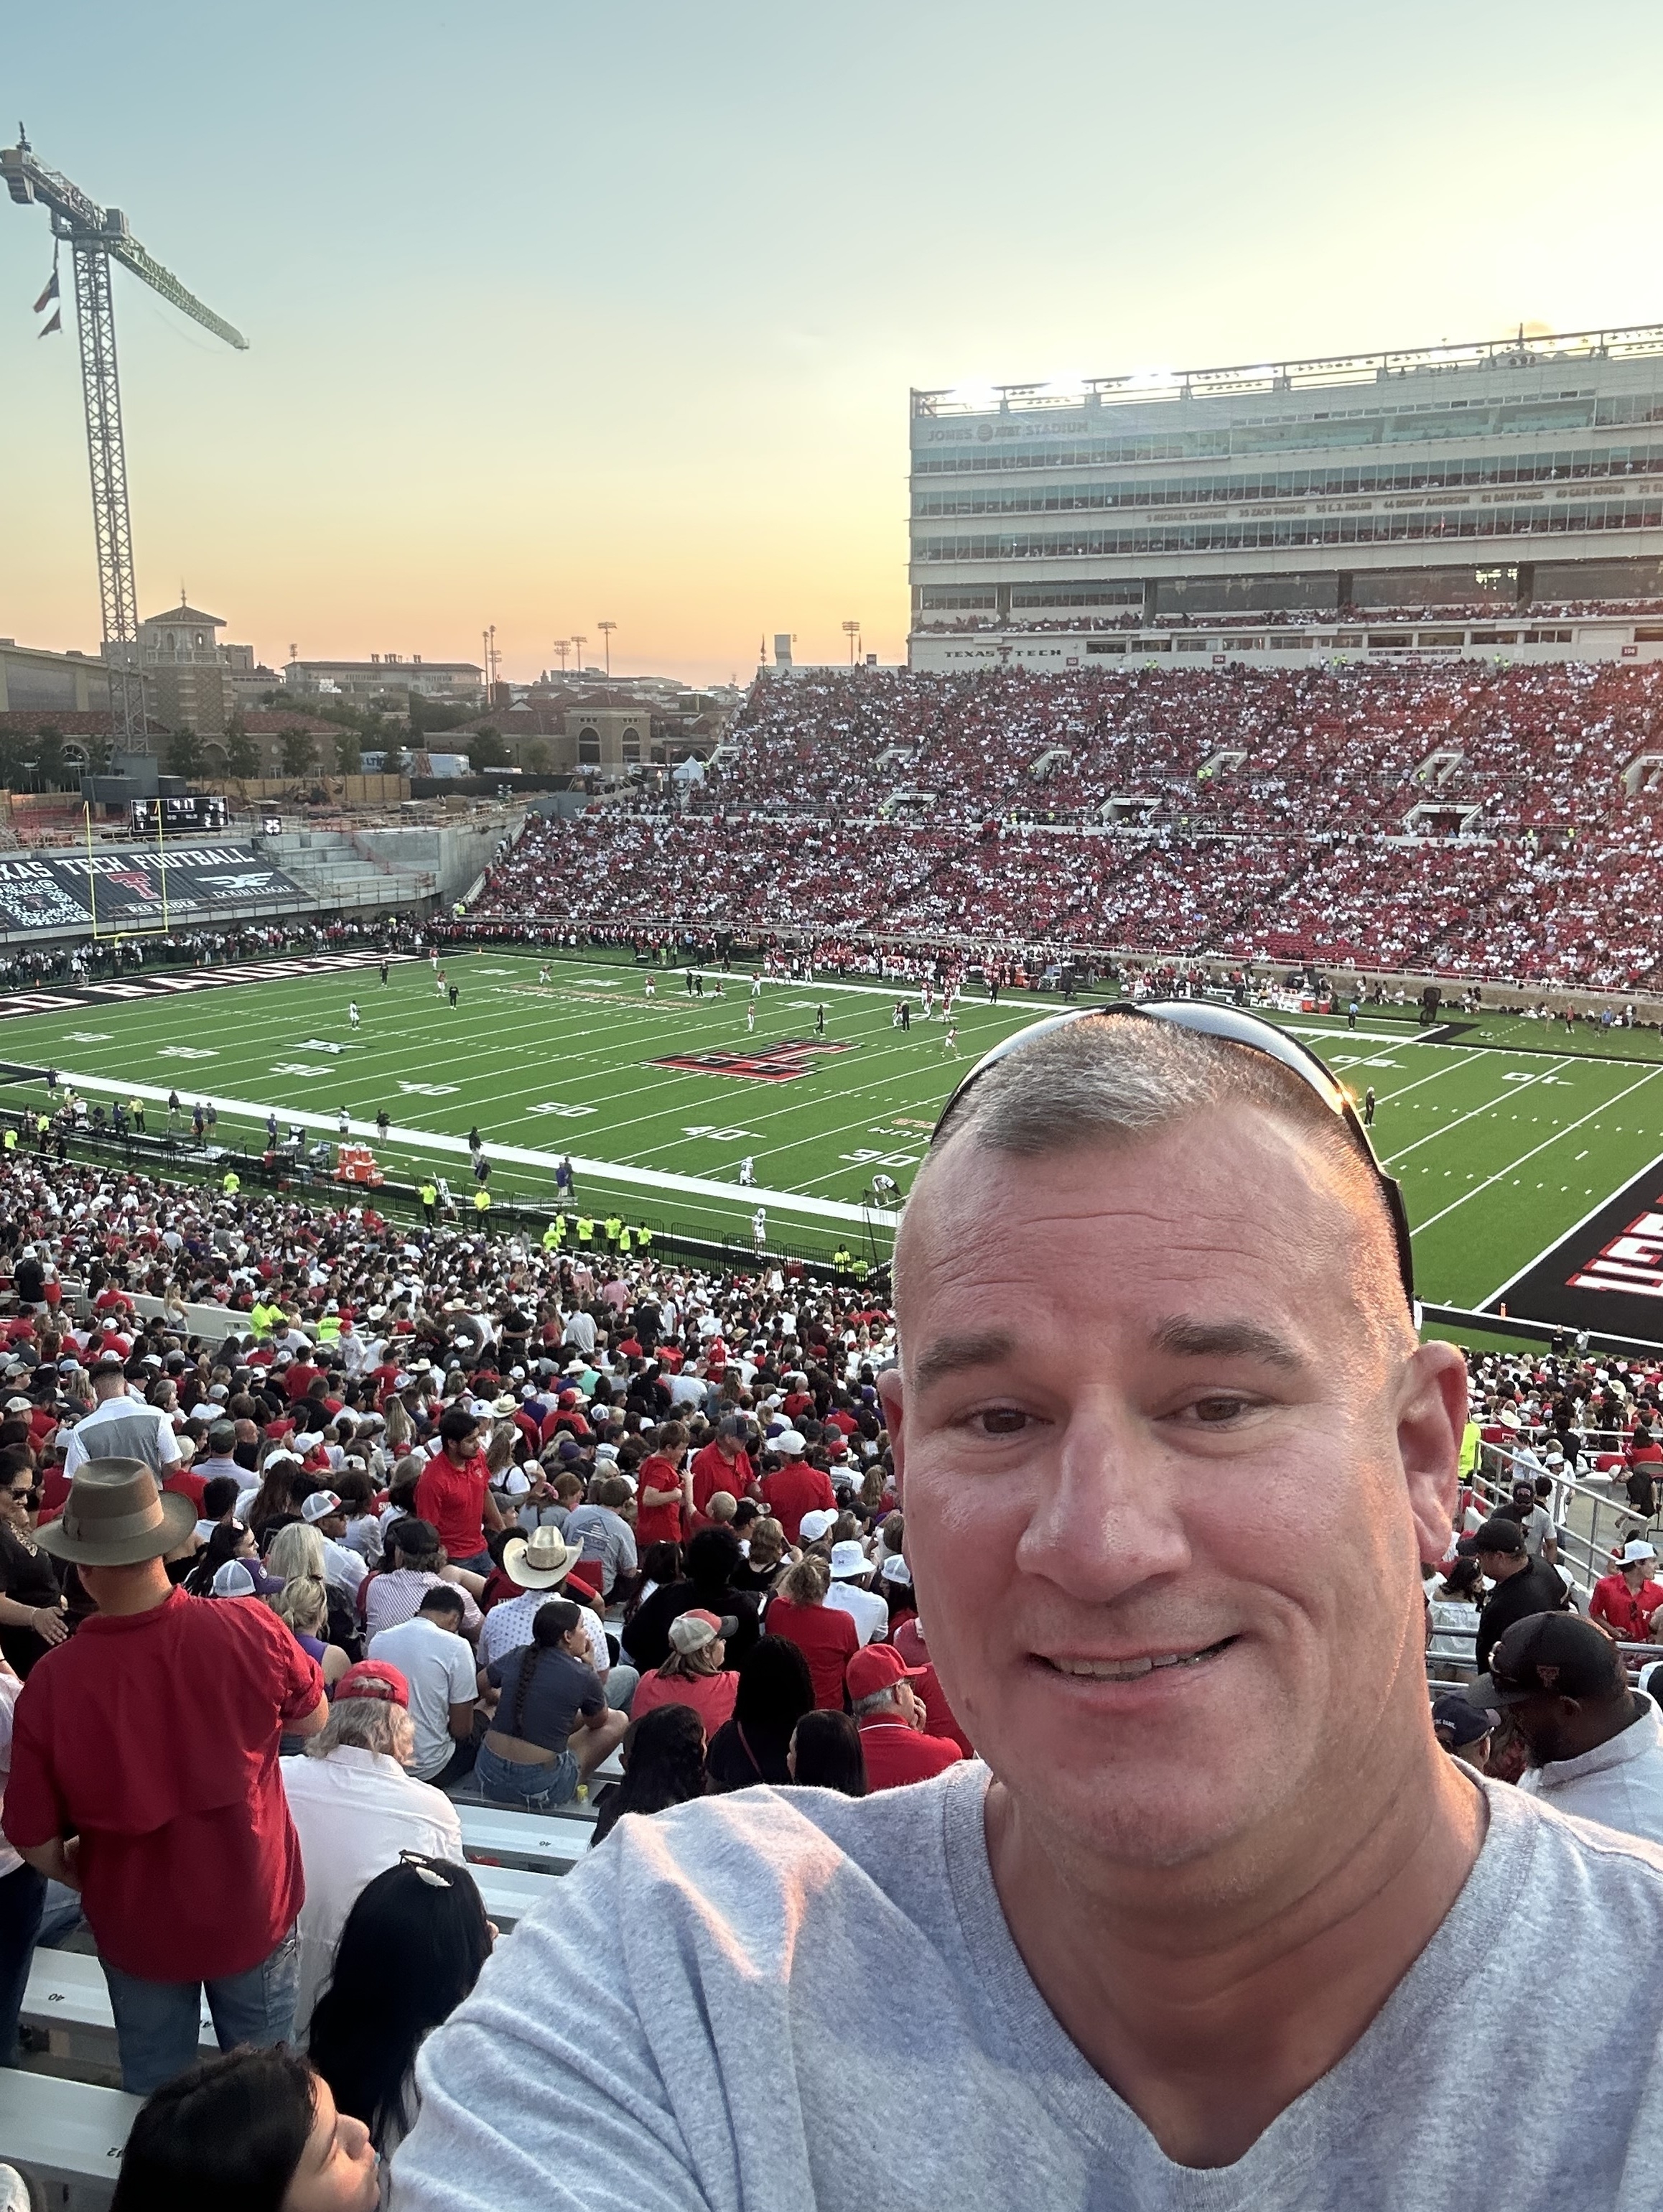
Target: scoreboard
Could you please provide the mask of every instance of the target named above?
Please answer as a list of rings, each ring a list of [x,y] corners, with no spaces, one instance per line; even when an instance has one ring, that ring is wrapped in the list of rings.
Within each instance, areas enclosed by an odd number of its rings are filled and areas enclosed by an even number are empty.
[[[228,800],[222,794],[188,794],[138,799],[130,801],[130,827],[136,836],[179,831],[220,830],[227,827],[230,817]]]

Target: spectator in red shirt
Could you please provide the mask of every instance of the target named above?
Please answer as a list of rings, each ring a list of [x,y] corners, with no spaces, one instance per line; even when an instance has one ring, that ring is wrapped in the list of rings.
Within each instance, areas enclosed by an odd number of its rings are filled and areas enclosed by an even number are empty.
[[[636,1542],[641,1552],[656,1541],[682,1542],[686,1539],[693,1510],[692,1476],[685,1463],[689,1443],[688,1431],[682,1423],[671,1421],[660,1424],[653,1433],[653,1454],[641,1462],[638,1476]]]
[[[1622,1642],[1645,1643],[1651,1639],[1653,1615],[1663,1602],[1663,1585],[1650,1577],[1658,1556],[1655,1547],[1641,1539],[1627,1542],[1617,1559],[1617,1571],[1597,1580],[1589,1603],[1589,1618],[1609,1627]]]
[[[486,1530],[496,1531],[506,1524],[490,1493],[488,1462],[480,1447],[481,1424],[464,1405],[453,1404],[441,1416],[439,1426],[440,1450],[429,1460],[416,1483],[416,1514],[436,1528],[450,1563],[489,1576],[495,1565],[486,1545]]]
[[[661,1705],[683,1703],[696,1711],[703,1723],[707,1741],[733,1714],[739,1679],[737,1674],[723,1671],[726,1641],[734,1635],[739,1624],[734,1616],[719,1617],[702,1608],[692,1608],[677,1617],[668,1630],[671,1655],[655,1672],[644,1675],[636,1687],[632,1705],[632,1720]]]
[[[830,1569],[825,1559],[809,1555],[790,1570],[768,1608],[766,1623],[768,1632],[798,1645],[809,1664],[816,1709],[841,1711],[844,1710],[844,1669],[859,1648],[859,1631],[850,1615],[823,1602],[830,1585]]]
[[[803,1514],[815,1510],[835,1511],[835,1497],[829,1477],[824,1470],[809,1466],[804,1462],[804,1439],[795,1431],[787,1431],[774,1440],[774,1449],[781,1454],[784,1464],[762,1477],[759,1491],[770,1515],[782,1524],[788,1545],[798,1545]]]
[[[708,1517],[709,1500],[717,1492],[725,1491],[737,1501],[750,1493],[755,1479],[752,1465],[744,1444],[749,1425],[742,1416],[728,1416],[722,1420],[714,1438],[693,1456],[691,1463],[693,1515],[696,1522]]]
[[[329,1714],[319,1668],[264,1604],[193,1599],[169,1583],[164,1559],[188,1541],[195,1514],[188,1498],[159,1492],[153,1472],[137,1460],[92,1460],[77,1470],[62,1518],[39,1533],[43,1546],[75,1565],[96,1613],[36,1665],[17,1702],[3,1824],[7,1838],[36,1869],[80,1891],[110,1990],[124,2088],[144,2095],[196,2063],[203,1987],[222,2047],[282,2043],[292,2033],[297,1975],[296,1922],[304,1892],[300,1856],[276,1765],[282,1733],[306,1738],[322,1729]]]
[[[957,1742],[925,1735],[926,1712],[912,1686],[922,1669],[908,1669],[892,1646],[869,1644],[852,1657],[846,1667],[846,1686],[861,1736],[870,1794],[932,1778],[962,1756]]]

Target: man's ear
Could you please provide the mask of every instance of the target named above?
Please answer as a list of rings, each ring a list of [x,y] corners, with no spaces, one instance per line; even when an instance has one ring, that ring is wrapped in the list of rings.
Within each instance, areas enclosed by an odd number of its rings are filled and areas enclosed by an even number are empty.
[[[1458,1492],[1460,1445],[1466,1421],[1468,1398],[1467,1371],[1464,1358],[1454,1345],[1435,1341],[1419,1345],[1405,1363],[1399,1389],[1396,1439],[1423,1559],[1441,1560],[1447,1551]]]
[[[897,1499],[904,1499],[904,1395],[900,1367],[884,1370],[877,1379],[877,1386],[889,1434],[891,1455],[895,1468]]]

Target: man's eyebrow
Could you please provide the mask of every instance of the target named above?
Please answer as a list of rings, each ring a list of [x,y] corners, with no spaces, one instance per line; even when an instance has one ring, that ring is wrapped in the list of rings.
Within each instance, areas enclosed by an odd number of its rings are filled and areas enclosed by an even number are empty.
[[[951,1374],[1011,1358],[1016,1350],[1016,1340],[1008,1333],[998,1329],[940,1338],[920,1358],[913,1371],[913,1387],[921,1390]]]
[[[1245,1358],[1292,1370],[1304,1364],[1303,1358],[1295,1346],[1272,1330],[1248,1319],[1240,1318],[1211,1322],[1175,1316],[1158,1322],[1150,1334],[1151,1348],[1175,1358]]]

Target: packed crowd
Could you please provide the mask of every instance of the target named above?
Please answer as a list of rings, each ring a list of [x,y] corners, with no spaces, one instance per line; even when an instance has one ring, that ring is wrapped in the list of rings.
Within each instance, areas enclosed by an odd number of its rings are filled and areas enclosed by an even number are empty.
[[[795,1273],[717,1276],[394,1225],[371,1213],[233,1199],[66,1164],[9,1158],[0,1170],[0,1265],[16,1310],[0,1323],[0,1724],[9,1745],[0,1881],[0,2057],[16,2063],[19,2008],[39,1925],[89,1927],[109,1982],[125,2086],[161,2092],[195,2063],[200,1984],[224,2045],[299,2039],[339,2108],[385,2153],[408,2124],[416,2045],[470,1984],[490,1943],[448,1788],[531,1811],[573,1806],[617,1749],[625,1771],[596,1802],[598,1841],[620,1816],[760,1781],[865,1793],[927,1774],[968,1753],[918,1629],[874,1372],[894,1354],[887,1310]],[[184,1305],[222,1302],[224,1334],[188,1334]],[[387,1984],[391,1954],[442,1962]]]
[[[538,818],[492,870],[470,921],[727,930],[764,938],[799,933],[1290,960],[1605,988],[1637,986],[1663,966],[1663,935],[1644,890],[1658,796],[1643,766],[1663,705],[1663,670],[1609,665],[1488,669],[1472,663],[1435,668],[916,675],[866,671],[757,684],[699,799],[659,811],[603,809],[567,820]]]

